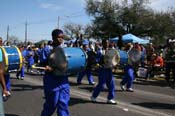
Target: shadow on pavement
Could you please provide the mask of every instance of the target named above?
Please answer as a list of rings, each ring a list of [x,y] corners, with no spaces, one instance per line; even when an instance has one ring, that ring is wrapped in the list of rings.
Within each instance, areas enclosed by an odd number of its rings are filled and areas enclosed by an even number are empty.
[[[131,104],[136,105],[148,108],[157,109],[164,109],[175,110],[175,104],[159,103],[149,102],[144,102],[142,103],[133,103]]]
[[[70,86],[78,86],[78,84],[73,82],[69,82]]]
[[[81,89],[88,90],[89,92],[93,92],[95,87],[91,86],[92,87],[78,87]],[[108,92],[108,89],[107,88],[103,88],[102,92]],[[115,92],[124,92],[122,90],[116,89]]]
[[[99,104],[109,104],[109,103],[101,101],[93,102],[92,101],[79,98],[77,98],[71,97],[70,99],[69,106],[72,106],[78,104],[84,104],[88,103]],[[117,104],[112,104],[115,105]],[[110,103],[110,105],[111,105],[111,104]]]
[[[89,92],[93,92],[95,87],[94,87],[90,86],[92,87],[78,87],[81,89],[88,90]]]
[[[43,86],[37,86],[25,84],[11,84],[12,88],[13,86],[12,91],[27,91],[39,89],[43,89]]]
[[[18,116],[20,115],[10,114],[5,114],[5,116]]]
[[[79,104],[92,103],[90,100],[86,100],[84,99],[71,97],[70,99],[69,106],[73,106],[74,105]]]
[[[138,80],[134,82],[134,84],[145,85],[150,85],[155,86],[166,87],[171,86],[164,80],[156,80],[152,81],[143,79],[136,79]]]

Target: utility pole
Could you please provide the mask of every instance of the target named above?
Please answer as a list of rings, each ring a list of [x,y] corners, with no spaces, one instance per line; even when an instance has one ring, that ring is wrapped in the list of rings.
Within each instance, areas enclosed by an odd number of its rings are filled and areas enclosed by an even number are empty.
[[[28,25],[26,20],[25,27],[25,45],[27,45],[27,25]]]
[[[7,27],[7,43],[9,40],[9,24]]]
[[[58,15],[58,30],[59,28],[60,17]]]

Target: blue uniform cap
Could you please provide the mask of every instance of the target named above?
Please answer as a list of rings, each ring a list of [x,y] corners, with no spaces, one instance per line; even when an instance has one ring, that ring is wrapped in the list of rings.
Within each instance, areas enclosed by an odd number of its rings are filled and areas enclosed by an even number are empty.
[[[84,39],[82,43],[84,45],[88,45],[89,43],[90,42],[86,39]]]

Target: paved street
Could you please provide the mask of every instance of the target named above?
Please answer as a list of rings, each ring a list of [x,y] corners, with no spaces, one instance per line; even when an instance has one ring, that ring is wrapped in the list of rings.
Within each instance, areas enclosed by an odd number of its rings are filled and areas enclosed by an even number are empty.
[[[89,99],[92,93],[94,86],[86,84],[88,83],[86,78],[83,78],[83,85],[76,85],[76,77],[70,77],[69,79],[71,86],[71,99],[69,104],[70,114],[72,116],[175,116],[175,90],[167,86],[164,82],[140,80],[139,81],[135,81],[134,86],[135,90],[133,93],[129,92],[122,92],[119,86],[120,79],[116,76],[116,100],[119,101],[119,105],[112,105],[106,104],[107,89],[103,90],[98,98],[97,97],[98,103],[92,103]],[[42,81],[42,76],[34,75],[26,75],[25,80],[20,80],[16,79],[14,74],[11,74],[12,91],[12,95],[7,102],[4,103],[4,110],[6,116],[40,116],[40,114],[44,100]],[[97,82],[97,77],[95,77],[95,81]],[[52,116],[56,116],[56,112],[55,114]]]

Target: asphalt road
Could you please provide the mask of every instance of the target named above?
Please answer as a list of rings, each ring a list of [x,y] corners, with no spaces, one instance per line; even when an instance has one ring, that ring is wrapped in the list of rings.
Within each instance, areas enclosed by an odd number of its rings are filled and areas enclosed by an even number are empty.
[[[82,82],[82,85],[76,85],[76,77],[70,77],[69,79],[71,86],[71,99],[69,105],[70,112],[70,116],[175,116],[175,89],[168,87],[166,83],[161,81],[156,81],[146,80],[140,79],[134,82],[134,92],[125,92],[121,91],[120,87],[118,86],[121,79],[116,75],[116,95],[115,99],[120,103],[118,105],[114,105],[106,104],[107,89],[105,89],[101,92],[99,97],[97,99],[98,103],[93,103],[90,101],[90,97],[94,88],[94,86],[88,84],[86,77],[85,76]],[[42,82],[42,76],[36,75],[25,75],[25,80],[20,80],[16,79],[14,74],[11,74],[12,96],[7,100],[9,101],[4,102],[4,108],[5,116],[40,116],[44,101],[44,98]],[[97,82],[97,77],[94,77],[96,82]],[[55,112],[53,116],[57,116]]]

